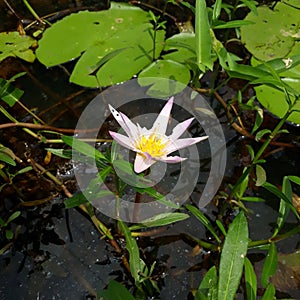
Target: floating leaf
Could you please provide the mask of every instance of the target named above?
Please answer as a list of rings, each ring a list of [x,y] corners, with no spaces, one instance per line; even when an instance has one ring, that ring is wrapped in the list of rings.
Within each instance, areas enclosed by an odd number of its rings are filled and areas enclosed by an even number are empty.
[[[289,108],[285,96],[284,92],[269,86],[265,85],[261,85],[255,88],[257,98],[262,105],[268,110],[275,115],[281,118],[285,115]],[[300,79],[288,79],[286,78],[282,80],[289,84],[293,88],[300,92]],[[295,123],[300,124],[300,111],[295,111],[289,116],[287,120]],[[300,110],[300,101],[296,101],[298,102],[294,106],[294,110]],[[295,102],[294,96],[291,100]]]
[[[33,62],[35,60],[35,56],[33,52],[30,48],[33,47],[37,46],[37,44],[36,40],[35,40],[29,36],[25,35],[21,35],[17,32],[1,32],[0,35],[0,61],[1,61],[8,57],[18,57],[24,60],[29,62]]]
[[[195,38],[195,34],[193,33],[187,33],[184,32],[174,35],[166,40],[165,43],[164,51],[168,51],[170,52],[162,56],[165,59],[175,61],[181,63],[185,63],[188,61],[194,61],[196,64],[196,59],[195,44],[196,46]]]
[[[156,42],[155,46],[156,52],[153,54],[154,40],[153,26],[149,22],[150,18],[149,14],[141,9],[128,4],[111,2],[111,9],[97,12],[84,11],[70,15],[59,21],[45,31],[42,38],[39,43],[39,47],[36,52],[39,60],[48,67],[64,63],[73,59],[79,58],[70,78],[71,82],[85,86],[92,87],[98,87],[98,82],[103,86],[114,84],[127,80],[151,63],[160,53],[163,47],[164,31],[160,30],[156,32]],[[109,60],[94,74],[95,67],[100,60],[111,52],[116,54]],[[123,49],[120,53],[114,52]]]
[[[180,63],[174,61],[168,60],[159,60],[154,62],[148,67],[139,74],[138,81],[141,86],[146,86],[150,85],[151,87],[148,89],[147,94],[153,97],[167,97],[175,94],[181,91],[185,88],[188,83],[190,79],[190,70],[184,65]]]
[[[277,3],[273,10],[266,6],[257,7],[257,16],[251,11],[244,20],[254,22],[254,25],[241,26],[241,34],[242,42],[245,43],[246,48],[258,59],[265,61],[276,58],[283,58],[292,50],[296,38],[299,38],[299,23],[294,21],[300,19],[300,12],[297,8],[300,3],[296,0],[291,0],[286,3]],[[257,34],[253,34],[254,31]]]
[[[218,291],[218,299],[227,300],[234,299],[240,280],[243,271],[244,259],[246,255],[248,246],[248,230],[246,217],[245,217],[243,212],[240,212],[235,218],[229,227],[225,240],[221,255],[219,274]]]

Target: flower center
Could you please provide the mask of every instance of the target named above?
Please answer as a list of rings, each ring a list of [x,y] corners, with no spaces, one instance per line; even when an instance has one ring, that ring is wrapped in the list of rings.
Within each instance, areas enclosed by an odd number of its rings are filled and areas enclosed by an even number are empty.
[[[159,157],[164,155],[165,151],[164,152],[166,144],[167,143],[163,143],[162,138],[157,137],[154,133],[148,136],[141,136],[137,143],[136,148],[143,152],[146,152],[153,157]]]

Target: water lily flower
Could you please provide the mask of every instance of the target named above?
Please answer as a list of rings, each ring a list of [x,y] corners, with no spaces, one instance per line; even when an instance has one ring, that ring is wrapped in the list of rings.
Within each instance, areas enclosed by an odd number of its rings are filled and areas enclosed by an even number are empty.
[[[173,152],[197,143],[208,138],[208,136],[189,138],[178,139],[190,125],[194,118],[188,119],[176,125],[172,131],[171,135],[167,136],[166,131],[171,111],[173,105],[174,97],[171,97],[167,102],[159,114],[151,129],[143,128],[139,124],[135,124],[124,114],[117,111],[109,104],[109,108],[114,117],[125,132],[127,136],[109,130],[109,132],[113,139],[121,145],[126,148],[136,152],[136,157],[134,163],[134,170],[137,174],[143,172],[156,162],[160,161],[168,163],[177,163],[188,159],[177,156],[167,156]]]

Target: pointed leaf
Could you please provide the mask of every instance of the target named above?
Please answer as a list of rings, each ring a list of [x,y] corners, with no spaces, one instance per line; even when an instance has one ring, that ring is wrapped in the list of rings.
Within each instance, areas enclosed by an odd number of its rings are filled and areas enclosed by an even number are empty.
[[[209,221],[206,217],[199,209],[194,206],[187,204],[186,207],[203,225],[207,228],[219,243],[221,242],[221,241],[218,235],[210,221]]]
[[[170,224],[184,220],[190,217],[188,216],[190,215],[183,213],[176,212],[172,213],[163,213],[142,221],[139,221],[140,224],[134,225],[129,228],[131,231],[143,228],[147,228],[161,226],[169,225]]]
[[[197,62],[200,70],[204,71],[206,67],[212,71],[213,63],[211,54],[212,48],[212,40],[210,32],[210,28],[208,18],[208,14],[205,0],[196,0],[195,28],[196,40],[196,44]]]
[[[245,278],[246,288],[247,300],[256,300],[257,292],[257,281],[255,272],[253,267],[249,259],[246,257],[244,262],[245,270]]]
[[[246,217],[245,217],[243,212],[241,211],[235,218],[229,227],[225,240],[221,255],[219,274],[218,291],[218,299],[227,300],[234,299],[242,274],[245,256],[246,256],[248,244],[248,229]]]
[[[131,235],[131,233],[126,224],[120,220],[119,220],[118,224],[119,224],[121,230],[125,237],[126,241],[126,249],[128,250],[129,254],[129,258],[130,270],[131,274],[137,284],[140,280],[140,272],[142,272],[142,266],[141,266],[139,250],[136,240]]]
[[[217,267],[213,266],[207,272],[202,280],[202,281],[199,287],[195,296],[195,300],[217,300],[217,273],[216,268]]]
[[[264,288],[268,285],[270,277],[275,273],[277,266],[278,259],[277,256],[277,252],[276,247],[274,243],[271,243],[269,247],[269,250],[264,263],[262,272],[261,277],[261,283]]]

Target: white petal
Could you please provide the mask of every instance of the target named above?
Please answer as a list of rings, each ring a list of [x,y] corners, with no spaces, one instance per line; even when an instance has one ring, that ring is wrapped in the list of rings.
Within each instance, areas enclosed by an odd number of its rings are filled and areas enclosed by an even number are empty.
[[[136,139],[138,136],[138,129],[137,125],[136,125],[124,114],[120,112],[121,117],[123,120],[129,132],[126,132],[129,136],[136,140]]]
[[[187,159],[188,158],[184,158],[177,156],[165,156],[167,157],[163,157],[159,158],[159,162],[160,161],[168,163],[176,163],[181,162]]]
[[[154,123],[151,131],[154,132],[159,135],[165,135],[169,119],[171,110],[172,109],[174,97],[171,97],[161,111],[158,116]]]
[[[141,155],[138,153],[137,152],[136,157],[134,163],[134,170],[136,173],[140,173],[146,170],[147,169],[157,161],[154,160],[150,157],[148,158],[143,155]]]
[[[137,129],[136,125],[132,123],[132,122],[125,114],[121,113],[120,113],[116,110],[110,105],[109,104],[109,108],[114,117],[122,128],[127,134],[129,137],[134,138],[136,135]]]
[[[126,148],[131,150],[136,151],[136,150],[132,145],[131,139],[128,137],[118,133],[111,131],[109,131],[110,134],[114,140],[122,146]]]
[[[166,154],[168,154],[181,149],[197,143],[208,138],[208,136],[204,136],[204,137],[191,138],[181,139],[173,141],[172,140],[168,146],[166,146]]]
[[[173,141],[178,139],[184,132],[189,126],[194,119],[195,118],[190,118],[176,125],[173,130],[171,135],[168,137]]]

